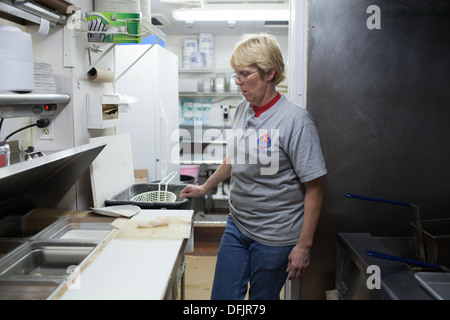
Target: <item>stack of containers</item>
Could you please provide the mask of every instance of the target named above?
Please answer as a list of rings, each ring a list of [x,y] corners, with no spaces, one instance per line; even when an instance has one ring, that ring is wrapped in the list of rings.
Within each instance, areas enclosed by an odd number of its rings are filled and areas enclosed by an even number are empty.
[[[149,0],[140,0],[140,7],[142,14],[142,18],[147,20],[147,21],[151,22],[151,1]]]
[[[193,54],[197,54],[198,52],[198,40],[195,38],[185,38],[183,42],[183,62],[182,64],[184,69],[190,69],[191,67],[191,58]]]
[[[53,74],[52,65],[47,63],[41,62],[34,62],[34,71],[35,87],[34,92],[56,93],[56,88],[55,79]]]
[[[214,37],[212,33],[201,33],[199,36],[199,52],[204,54],[205,58],[205,67],[209,69],[213,69],[215,66],[215,50]]]
[[[141,11],[140,5],[141,1],[139,0],[94,0],[94,10],[100,12],[116,12],[135,13]]]

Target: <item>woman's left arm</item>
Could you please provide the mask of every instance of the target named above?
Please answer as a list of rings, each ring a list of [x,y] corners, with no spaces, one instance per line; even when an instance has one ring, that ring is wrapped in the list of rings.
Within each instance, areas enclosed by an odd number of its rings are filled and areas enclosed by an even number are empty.
[[[319,219],[322,206],[323,194],[322,178],[321,177],[305,183],[306,191],[304,201],[304,213],[302,229],[299,240],[289,256],[289,261],[288,265],[289,279],[294,279],[299,278],[304,274],[310,263],[310,252],[313,242],[314,235]]]

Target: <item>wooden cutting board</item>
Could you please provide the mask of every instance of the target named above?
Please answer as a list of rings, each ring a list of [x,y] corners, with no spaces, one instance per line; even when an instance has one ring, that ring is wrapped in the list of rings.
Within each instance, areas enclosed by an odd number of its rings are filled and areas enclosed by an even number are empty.
[[[106,146],[93,162],[90,166],[90,173],[93,197],[93,203],[96,208],[105,207],[105,199],[110,199],[126,189],[131,187],[134,183],[134,171],[132,157],[131,143],[129,133],[100,137],[90,139],[89,142],[95,142],[97,141],[106,142]]]
[[[163,218],[167,225],[155,226],[150,226],[154,221],[158,221],[161,217],[155,218],[157,219],[134,221],[130,220],[121,226],[120,230],[115,239],[173,239],[171,240],[180,239],[189,239],[191,232],[191,218],[187,217],[168,217],[164,216]]]

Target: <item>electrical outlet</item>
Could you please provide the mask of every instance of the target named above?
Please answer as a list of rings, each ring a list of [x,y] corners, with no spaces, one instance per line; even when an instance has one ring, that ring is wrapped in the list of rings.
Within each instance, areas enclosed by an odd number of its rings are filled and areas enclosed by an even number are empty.
[[[49,117],[44,117],[42,118],[47,118],[50,122],[48,126],[44,128],[38,128],[38,129],[40,133],[40,139],[43,140],[53,140],[54,138],[54,134],[53,117],[51,116],[47,116]]]

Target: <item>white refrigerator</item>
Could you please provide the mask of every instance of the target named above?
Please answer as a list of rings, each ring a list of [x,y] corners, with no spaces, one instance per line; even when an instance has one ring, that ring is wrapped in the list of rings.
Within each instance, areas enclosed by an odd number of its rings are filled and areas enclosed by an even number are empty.
[[[173,171],[178,173],[171,183],[179,182],[179,108],[178,87],[178,57],[159,45],[155,45],[134,65],[121,77],[116,82],[116,92],[121,95],[134,97],[138,100],[126,110],[120,109],[119,116],[118,133],[130,133],[134,169],[148,169],[148,182],[161,180]],[[151,46],[147,44],[138,45],[117,45],[115,49],[115,71],[117,77]]]

